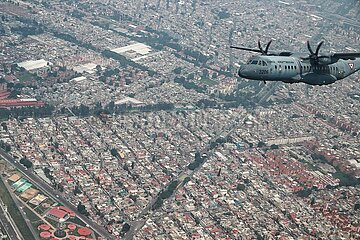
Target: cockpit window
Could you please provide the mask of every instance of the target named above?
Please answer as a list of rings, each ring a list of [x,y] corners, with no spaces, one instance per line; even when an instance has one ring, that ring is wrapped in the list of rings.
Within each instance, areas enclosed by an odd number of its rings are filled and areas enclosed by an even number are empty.
[[[265,66],[267,66],[267,63],[264,61],[262,61],[262,65]]]
[[[255,65],[258,64],[258,60],[254,60],[250,63]]]

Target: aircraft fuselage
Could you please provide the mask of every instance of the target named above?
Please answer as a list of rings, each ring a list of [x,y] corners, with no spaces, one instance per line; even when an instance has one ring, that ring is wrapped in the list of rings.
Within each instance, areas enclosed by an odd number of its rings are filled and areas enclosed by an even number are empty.
[[[241,77],[253,80],[268,81],[282,81],[288,83],[295,83],[302,82],[313,85],[322,85],[331,84],[338,80],[342,79],[354,73],[360,69],[360,58],[356,58],[353,60],[346,60],[340,59],[335,63],[327,65],[311,65],[310,62],[294,56],[256,56],[249,59],[248,63],[240,66],[238,73],[240,77]]]

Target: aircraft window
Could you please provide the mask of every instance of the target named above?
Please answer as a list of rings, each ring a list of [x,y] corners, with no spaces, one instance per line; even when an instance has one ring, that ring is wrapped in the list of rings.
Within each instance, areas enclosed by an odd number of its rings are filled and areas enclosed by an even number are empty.
[[[262,61],[260,60],[259,59],[258,65],[262,65]]]
[[[275,69],[277,69],[277,65],[275,65]]]
[[[267,64],[264,60],[263,62],[263,66],[267,66]]]
[[[292,71],[294,69],[292,65],[291,67]]]
[[[294,66],[295,71],[297,68],[297,66]]]
[[[254,60],[250,63],[255,65],[258,64],[258,60]]]
[[[285,65],[284,69],[285,67],[285,70],[287,70],[287,66]]]

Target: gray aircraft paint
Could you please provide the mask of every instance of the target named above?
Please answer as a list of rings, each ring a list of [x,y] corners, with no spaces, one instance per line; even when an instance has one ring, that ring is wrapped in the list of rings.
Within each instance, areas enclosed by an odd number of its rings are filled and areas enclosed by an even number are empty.
[[[259,42],[259,49],[261,50],[254,49],[234,47],[242,50],[258,52],[262,53],[262,55],[251,57],[246,64],[241,65],[238,72],[239,76],[248,79],[266,81],[282,81],[288,83],[297,83],[301,82],[312,85],[324,85],[331,84],[356,72],[360,69],[360,53],[338,53],[319,56],[315,57],[328,60],[335,62],[328,64],[324,63],[320,60],[316,59],[317,63],[311,62],[310,58],[301,57],[305,55],[301,54],[286,52],[286,54],[291,56],[278,56],[285,53],[273,54],[268,55],[268,47],[271,42],[269,42],[265,50],[262,49]],[[318,50],[322,44],[322,43],[318,45],[317,54]],[[309,43],[308,46],[310,48]]]
[[[343,60],[341,59],[336,63],[328,65],[311,66],[310,62],[301,60],[294,57],[266,56],[258,56],[248,59],[251,61],[266,62],[266,66],[256,64],[249,64],[241,65],[238,73],[240,77],[254,80],[273,81],[282,81],[290,83],[305,82],[305,83],[317,85],[330,84],[336,81],[344,78],[354,73],[360,69],[360,58],[353,60]]]

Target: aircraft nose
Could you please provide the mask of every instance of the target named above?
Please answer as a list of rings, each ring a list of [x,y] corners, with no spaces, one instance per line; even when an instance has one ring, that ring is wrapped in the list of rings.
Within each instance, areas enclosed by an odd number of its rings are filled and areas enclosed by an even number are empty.
[[[250,71],[245,65],[241,65],[239,69],[238,74],[239,76],[245,78],[249,76],[250,72]]]

